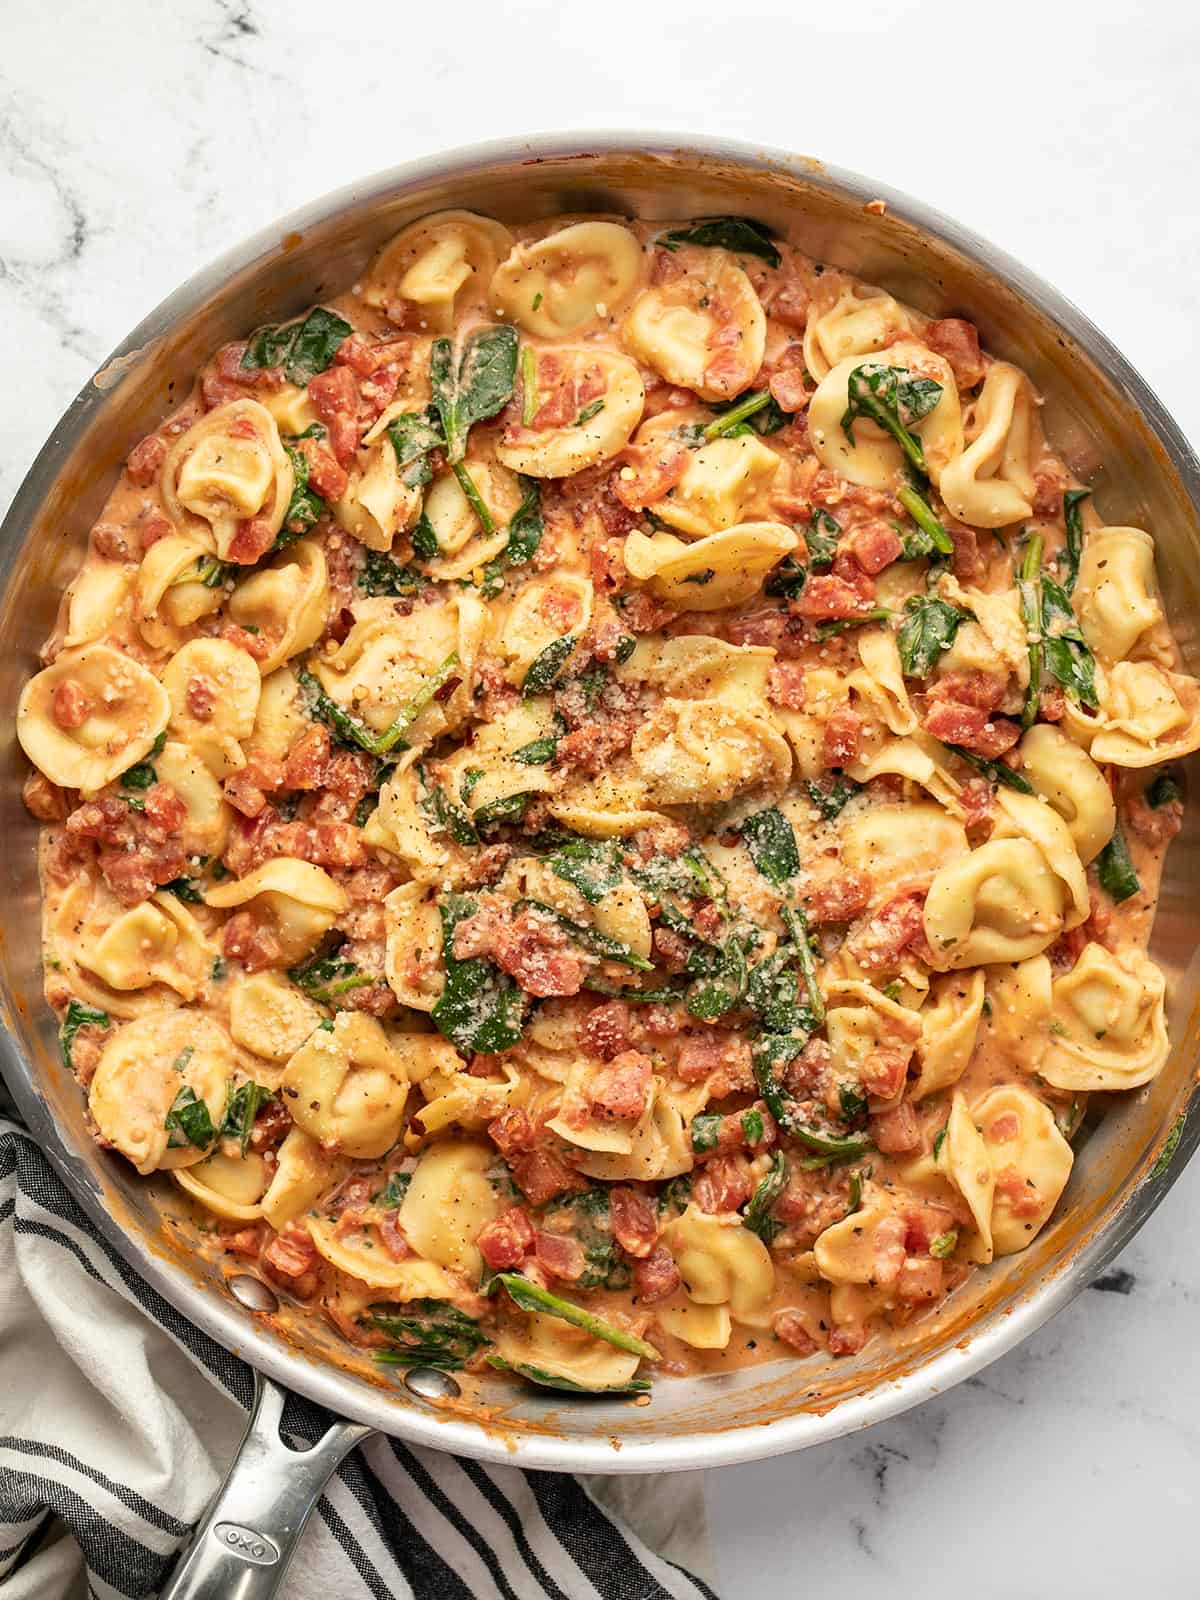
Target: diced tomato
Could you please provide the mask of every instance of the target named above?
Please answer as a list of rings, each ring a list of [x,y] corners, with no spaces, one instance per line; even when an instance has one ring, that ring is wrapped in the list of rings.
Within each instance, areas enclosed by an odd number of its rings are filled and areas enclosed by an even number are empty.
[[[510,1159],[516,1154],[533,1150],[536,1138],[536,1132],[526,1112],[520,1109],[511,1109],[503,1112],[489,1124],[487,1132],[490,1139],[500,1150],[505,1157]]]
[[[830,1332],[828,1347],[830,1354],[834,1356],[847,1356],[856,1354],[862,1350],[868,1341],[870,1333],[865,1323],[837,1324]]]
[[[534,1249],[537,1262],[547,1274],[567,1282],[575,1282],[584,1275],[587,1265],[585,1253],[577,1239],[544,1231],[538,1231],[535,1235]]]
[[[64,791],[54,784],[41,773],[35,770],[26,776],[22,790],[22,798],[26,808],[35,819],[45,823],[59,822],[65,819],[67,812],[67,803]]]
[[[635,1120],[645,1109],[653,1077],[653,1064],[651,1058],[635,1050],[625,1050],[593,1075],[585,1087],[585,1095],[595,1114],[619,1120]]]
[[[323,442],[311,437],[298,439],[295,447],[307,462],[309,470],[308,482],[314,491],[328,501],[339,501],[345,493],[348,483],[348,474]]]
[[[893,969],[898,965],[902,954],[923,936],[924,891],[910,891],[892,898],[870,917],[866,924],[855,931],[848,941],[848,949],[864,966],[877,971]]]
[[[871,890],[871,880],[867,874],[859,870],[844,868],[828,879],[810,884],[805,896],[806,905],[811,921],[817,924],[847,922],[859,916],[868,904]]]
[[[315,1245],[308,1231],[301,1224],[291,1223],[268,1244],[263,1254],[263,1265],[272,1276],[292,1280],[302,1278],[314,1264],[316,1253]]]
[[[768,682],[768,696],[774,703],[790,710],[803,710],[805,703],[805,669],[794,661],[776,660],[770,667]]]
[[[754,1187],[746,1157],[733,1155],[719,1155],[709,1159],[693,1184],[692,1199],[700,1210],[713,1214],[735,1212],[750,1199]]]
[[[872,576],[876,576],[899,558],[902,552],[902,541],[892,526],[884,520],[873,520],[857,528],[847,537],[846,544],[863,571]]]
[[[226,923],[223,932],[223,951],[228,958],[240,962],[249,973],[280,965],[281,951],[278,938],[271,927],[257,918],[253,911],[245,909],[234,912]]]
[[[794,613],[814,622],[845,620],[860,616],[874,608],[874,582],[864,574],[862,582],[855,584],[839,576],[820,574],[810,577],[799,597],[790,603]]]
[[[1020,723],[953,700],[937,700],[929,707],[922,721],[924,730],[939,741],[960,746],[988,759],[995,759],[1013,747],[1021,737]]]
[[[941,1260],[925,1256],[905,1259],[896,1282],[898,1296],[902,1301],[913,1304],[938,1300],[944,1291],[944,1266]]]
[[[681,480],[691,458],[691,453],[686,446],[667,437],[642,445],[628,445],[620,458],[622,464],[612,479],[612,492],[628,510],[635,512],[658,501]]]
[[[772,1329],[776,1336],[802,1357],[813,1354],[820,1346],[808,1331],[801,1313],[793,1309],[785,1309],[775,1314],[772,1320]]]
[[[905,1049],[898,1047],[881,1046],[867,1053],[859,1069],[861,1086],[871,1097],[884,1100],[890,1100],[900,1093],[906,1080],[908,1064],[912,1053],[912,1047]]]
[[[909,1152],[918,1148],[921,1142],[921,1135],[914,1108],[908,1101],[903,1101],[900,1105],[888,1111],[872,1116],[870,1122],[874,1144],[884,1154],[897,1154]]]
[[[654,1246],[658,1231],[655,1210],[646,1198],[636,1190],[626,1185],[613,1185],[608,1192],[611,1222],[614,1236],[617,1242],[628,1255],[641,1259],[648,1258]]]
[[[680,1285],[681,1275],[672,1255],[664,1245],[655,1245],[647,1258],[635,1260],[632,1270],[632,1289],[637,1300],[644,1305],[656,1303],[670,1296]]]
[[[863,719],[858,713],[847,707],[838,707],[831,712],[825,722],[822,741],[822,761],[825,768],[842,768],[857,758],[863,725]]]
[[[951,368],[959,391],[972,389],[983,380],[986,370],[980,351],[978,330],[971,322],[956,317],[930,321],[923,336],[923,341],[927,348],[942,356]]]
[[[156,479],[168,452],[168,444],[159,434],[150,434],[133,447],[126,461],[126,471],[132,482],[139,487],[147,487]]]
[[[963,584],[974,584],[982,580],[986,573],[986,563],[979,549],[978,538],[974,530],[950,521],[946,526],[953,545],[952,566],[953,575]]]
[[[1167,843],[1179,833],[1183,821],[1183,802],[1179,799],[1170,800],[1157,807],[1149,806],[1143,796],[1138,796],[1127,801],[1124,808],[1126,824],[1130,832],[1152,848],[1158,848]]]
[[[221,1235],[220,1241],[224,1250],[228,1253],[252,1259],[257,1257],[262,1247],[264,1235],[265,1224],[257,1223],[233,1232]]]
[[[94,708],[92,695],[73,679],[65,678],[56,685],[52,698],[52,713],[55,723],[64,730],[74,730],[80,728],[92,713]]]
[[[1011,1214],[1019,1219],[1036,1217],[1042,1212],[1044,1203],[1042,1197],[1034,1184],[1014,1168],[1006,1168],[996,1174],[996,1195],[1004,1200]]]
[[[587,1051],[608,1062],[629,1048],[634,1016],[629,1005],[619,1000],[612,1000],[593,1007],[579,1027],[579,1042]]]
[[[571,1169],[554,1153],[544,1148],[537,1148],[527,1153],[515,1155],[510,1161],[516,1183],[532,1205],[540,1206],[562,1193],[588,1188],[587,1182]]]
[[[930,691],[930,698],[934,700],[946,700],[989,711],[995,710],[1003,699],[1006,687],[1006,679],[975,669],[965,672],[948,674],[936,680]]]
[[[310,791],[323,786],[330,755],[330,741],[327,729],[322,724],[314,724],[289,751],[284,763],[282,787],[288,790]]]
[[[904,1241],[906,1225],[900,1216],[887,1216],[876,1224],[872,1238],[874,1269],[874,1279],[878,1284],[886,1286],[895,1282],[903,1267],[905,1259]]]

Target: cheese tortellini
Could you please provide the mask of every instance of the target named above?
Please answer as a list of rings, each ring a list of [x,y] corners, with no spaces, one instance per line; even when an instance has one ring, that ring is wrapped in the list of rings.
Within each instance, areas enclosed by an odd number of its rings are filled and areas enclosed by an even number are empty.
[[[588,347],[561,347],[535,360],[540,404],[549,373],[554,391],[567,391],[565,398],[582,393],[588,394],[565,420],[538,426],[538,412],[532,414],[531,425],[515,425],[507,429],[496,446],[496,458],[507,468],[539,479],[567,477],[610,459],[626,445],[641,419],[645,403],[645,390],[636,364],[624,356]]]
[[[1057,1088],[1076,1092],[1119,1090],[1137,1087],[1155,1077],[1166,1062],[1169,1047],[1164,1017],[1165,981],[1162,972],[1150,961],[1133,953],[1116,955],[1092,941],[1085,946],[1072,969],[1054,980],[1048,1043],[1038,1068],[1043,1078]]]
[[[1002,1256],[1024,1249],[1048,1220],[1066,1186],[1073,1163],[1073,1150],[1061,1133],[1050,1108],[1023,1087],[1005,1086],[993,1089],[970,1108],[972,1121],[979,1129],[996,1177],[990,1223],[994,1254]]]
[[[965,449],[934,471],[939,490],[951,514],[974,527],[991,529],[1009,525],[1031,514],[1036,490],[1032,469],[1036,453],[1036,404],[1028,378],[1009,363],[995,362],[990,366],[978,398],[972,402],[964,419]]]
[[[637,285],[642,269],[642,246],[634,233],[618,224],[599,220],[580,222],[514,248],[492,278],[489,299],[497,311],[537,337],[545,339],[579,335],[595,324],[622,309]]]
[[[269,566],[263,567],[237,585],[228,601],[229,613],[239,625],[264,637],[272,648],[258,663],[258,670],[263,677],[312,646],[324,630],[329,602],[326,561],[321,546],[303,539],[282,552]]]
[[[808,408],[808,429],[814,451],[822,465],[864,488],[888,489],[903,481],[904,457],[899,444],[876,423],[861,415],[850,422],[851,384],[891,383],[895,385],[917,379],[940,385],[940,393],[931,409],[912,421],[911,431],[920,441],[931,474],[936,478],[948,463],[961,453],[963,436],[961,410],[953,373],[945,360],[916,343],[901,342],[866,360],[853,355],[832,368],[817,388]]]
[[[253,732],[261,691],[261,678],[257,664],[250,655],[229,641],[218,639],[195,639],[179,648],[163,670],[162,683],[170,702],[169,733],[177,740],[193,748],[217,778],[224,778],[246,765],[242,744]]]
[[[251,519],[261,519],[272,540],[280,532],[292,495],[296,477],[273,417],[257,400],[234,400],[207,413],[175,441],[165,459],[161,476],[162,497],[178,532],[195,535],[224,561],[246,560],[238,539],[240,526]]]
[[[409,225],[382,249],[370,269],[364,288],[364,300],[406,326],[409,322],[407,307],[412,306],[421,325],[435,334],[451,332],[456,311],[485,298],[499,263],[513,244],[508,229],[494,220],[468,211],[450,210],[431,214]]]
[[[737,525],[688,543],[668,533],[645,534],[635,529],[626,540],[624,559],[630,575],[644,584],[651,594],[681,610],[712,611],[743,603],[754,597],[773,568],[799,545],[797,534],[778,522],[757,522]]]
[[[1105,527],[1092,531],[1085,540],[1074,597],[1075,606],[1085,640],[1105,665],[1123,661],[1134,653],[1145,634],[1163,619],[1154,568],[1154,542],[1146,532],[1130,527]]]
[[[165,687],[145,668],[126,655],[101,643],[61,653],[53,664],[31,678],[22,691],[17,709],[16,734],[27,757],[52,783],[87,794],[97,791],[148,754],[172,713]]]
[[[208,905],[223,911],[246,906],[265,922],[275,943],[280,965],[294,964],[310,953],[348,905],[346,893],[323,869],[311,863],[292,858],[276,858],[243,877],[216,884],[204,896]]]
[[[89,1108],[100,1134],[142,1174],[201,1162],[212,1146],[194,1142],[188,1130],[206,1126],[216,1129],[221,1124],[234,1063],[232,1041],[219,1025],[202,1014],[177,1010],[150,1013],[120,1027],[104,1048],[90,1087]],[[203,1106],[208,1122],[186,1114],[189,1106]]]
[[[700,276],[688,275],[640,294],[625,319],[622,338],[638,360],[657,371],[667,382],[691,390],[707,401],[731,399],[748,387],[761,366],[765,350],[766,321],[762,306],[747,274],[732,256],[721,250],[711,250]]]
[[[403,1063],[377,1020],[362,1014],[341,1012],[328,1030],[318,1025],[285,1066],[280,1089],[296,1123],[323,1146],[357,1159],[383,1156],[397,1142],[409,1085]]]
[[[775,1286],[775,1271],[768,1250],[758,1236],[743,1227],[736,1216],[705,1213],[690,1203],[682,1215],[666,1227],[663,1237],[677,1264],[689,1299],[700,1305],[727,1306],[734,1321],[753,1323],[760,1318]]]

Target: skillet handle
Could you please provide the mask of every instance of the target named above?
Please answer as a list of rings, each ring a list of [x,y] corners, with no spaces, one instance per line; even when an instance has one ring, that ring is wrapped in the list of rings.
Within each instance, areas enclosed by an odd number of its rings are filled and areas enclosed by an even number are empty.
[[[192,1542],[159,1595],[159,1600],[269,1600],[279,1592],[300,1535],[322,1490],[348,1451],[374,1430],[364,1425],[338,1421],[306,1452],[293,1451],[280,1439],[279,1428],[287,1393],[257,1373],[255,1401],[243,1442],[217,1494],[197,1527]]]

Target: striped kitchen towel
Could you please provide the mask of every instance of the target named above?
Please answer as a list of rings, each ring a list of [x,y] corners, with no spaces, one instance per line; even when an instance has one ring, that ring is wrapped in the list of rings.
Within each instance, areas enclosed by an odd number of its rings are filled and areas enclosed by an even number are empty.
[[[44,1157],[17,1122],[0,1118],[0,1585],[6,1600],[140,1597],[156,1595],[181,1544],[216,1489],[243,1431],[253,1392],[252,1371],[187,1322],[98,1238]],[[289,1600],[480,1600],[713,1600],[701,1481],[694,1475],[595,1480],[484,1465],[374,1436],[348,1456],[317,1507],[284,1585]],[[328,1412],[295,1398],[284,1413],[283,1434],[316,1440],[330,1424]]]

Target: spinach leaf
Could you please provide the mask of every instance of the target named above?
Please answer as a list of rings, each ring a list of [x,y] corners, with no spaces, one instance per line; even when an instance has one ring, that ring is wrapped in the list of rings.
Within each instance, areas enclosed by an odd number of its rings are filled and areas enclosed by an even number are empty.
[[[358,578],[358,587],[371,597],[385,596],[402,597],[415,596],[428,587],[429,579],[415,567],[403,566],[385,552],[366,550],[364,564]]]
[[[677,856],[658,854],[651,857],[642,864],[630,868],[630,874],[639,885],[658,898],[671,894],[690,899],[701,898],[718,898],[720,886],[715,869],[698,845],[690,845]]]
[[[716,1150],[722,1118],[720,1114],[712,1113],[701,1113],[693,1116],[690,1127],[691,1149],[696,1153],[706,1153]]]
[[[604,399],[597,398],[586,405],[580,410],[572,425],[577,427],[582,426],[604,410]]]
[[[428,787],[426,797],[420,801],[422,811],[430,822],[434,831],[442,830],[448,833],[455,843],[464,846],[476,846],[480,841],[478,833],[470,818],[451,801],[440,786]]]
[[[294,479],[293,489],[281,528],[271,548],[276,551],[285,548],[314,526],[326,509],[326,501],[309,486],[310,467],[307,458],[293,446],[285,442],[284,447],[293,469]]]
[[[707,1021],[715,1020],[737,1006],[745,992],[747,980],[745,953],[736,935],[731,935],[721,944],[695,943],[688,957],[686,970],[698,977],[687,994],[686,1009],[691,1016]]]
[[[355,962],[339,957],[335,952],[324,954],[316,953],[301,963],[288,969],[288,978],[313,1000],[323,1004],[331,1004],[341,995],[371,984],[377,980],[370,975],[362,973]]]
[[[649,1392],[652,1386],[649,1380],[635,1378],[624,1384],[588,1386],[528,1363],[511,1363],[499,1356],[489,1355],[486,1359],[491,1366],[497,1370],[511,1372],[540,1387],[577,1394],[643,1394]]]
[[[544,523],[541,507],[541,489],[539,480],[522,476],[519,480],[523,493],[523,499],[509,523],[509,538],[503,553],[508,566],[520,566],[528,563],[538,548],[544,533]]]
[[[802,592],[807,581],[807,569],[790,555],[784,557],[771,572],[764,586],[764,592],[769,595],[791,599],[797,599]]]
[[[862,785],[844,776],[814,780],[805,780],[805,788],[811,801],[823,820],[830,821],[835,819],[853,797],[861,791]]]
[[[954,547],[950,535],[921,494],[908,484],[898,489],[897,498],[907,511],[930,546],[939,553],[948,556],[953,555]],[[902,552],[906,559],[911,559],[906,547]]]
[[[1157,775],[1144,793],[1146,802],[1151,809],[1158,809],[1177,801],[1182,802],[1184,797],[1182,786],[1176,773],[1171,769],[1167,769]]]
[[[201,892],[196,886],[196,880],[189,877],[179,877],[162,885],[163,890],[174,895],[183,902],[194,904],[202,903],[203,897]]]
[[[1138,893],[1141,887],[1134,868],[1126,839],[1119,823],[1112,836],[1101,852],[1096,863],[1100,885],[1115,902],[1119,903]]]
[[[972,619],[971,614],[935,597],[914,595],[907,601],[903,620],[897,635],[897,644],[904,673],[911,677],[925,677],[930,673],[941,654],[951,646],[961,624]]]
[[[576,641],[574,635],[564,635],[554,640],[540,651],[529,667],[522,685],[522,697],[527,699],[548,691],[554,684],[575,647]]]
[[[829,512],[819,507],[813,510],[808,528],[804,532],[811,567],[817,568],[829,566],[835,558],[842,531],[841,526]]]
[[[448,1302],[436,1299],[422,1298],[399,1303],[379,1302],[370,1304],[359,1325],[384,1332],[396,1347],[385,1355],[388,1364],[429,1367],[444,1370],[459,1370],[477,1350],[490,1342],[477,1321]]]
[[[481,826],[503,822],[519,823],[523,817],[530,797],[529,791],[501,797],[472,811],[472,819],[474,823]]]
[[[517,911],[529,908],[553,920],[583,948],[605,960],[610,960],[638,971],[653,971],[653,963],[635,952],[625,943],[602,933],[598,930],[569,918],[544,902],[530,898],[522,898],[515,903]]]
[[[773,241],[773,234],[765,225],[753,219],[734,216],[720,216],[701,220],[684,228],[671,230],[655,241],[668,250],[673,250],[684,244],[725,249],[734,253],[755,255],[765,260],[772,267],[780,266],[781,255]]]
[[[450,465],[463,460],[470,426],[496,415],[511,398],[515,384],[519,341],[516,329],[508,325],[477,328],[465,341],[456,368],[452,343],[446,337],[433,340],[430,373],[433,403],[440,418]]]
[[[437,693],[454,677],[459,665],[459,658],[456,652],[446,658],[436,671],[400,710],[388,728],[377,734],[329,697],[314,676],[302,667],[297,674],[299,684],[307,699],[310,715],[326,723],[344,743],[356,745],[371,754],[382,756],[393,750],[403,751],[410,748],[402,736],[429,705]]]
[[[837,636],[850,629],[890,620],[893,614],[890,609],[877,607],[856,616],[820,624],[815,629],[817,639],[821,641]]]
[[[623,857],[620,844],[614,840],[580,840],[567,843],[547,858],[547,864],[557,876],[577,889],[590,904],[597,904],[624,881]]]
[[[179,1091],[165,1119],[165,1127],[169,1131],[168,1148],[174,1149],[189,1145],[202,1149],[208,1148],[217,1137],[206,1102],[196,1096],[194,1089],[189,1085],[184,1085]]]
[[[259,1109],[275,1097],[272,1090],[249,1080],[228,1094],[224,1116],[219,1131],[219,1136],[238,1139],[243,1157],[247,1153]]]
[[[785,1225],[771,1216],[771,1210],[787,1186],[789,1175],[789,1165],[783,1152],[776,1152],[770,1171],[758,1184],[748,1204],[743,1217],[743,1225],[769,1245]]]
[[[404,1199],[412,1182],[412,1173],[392,1172],[385,1186],[372,1197],[372,1203],[391,1209],[399,1208]]]
[[[619,1253],[612,1229],[609,1196],[604,1187],[594,1186],[582,1191],[562,1195],[538,1211],[539,1227],[548,1228],[551,1233],[570,1234],[582,1247],[586,1264],[583,1275],[575,1281],[576,1287],[586,1290],[602,1287],[614,1291],[627,1288],[631,1280],[630,1267]]]
[[[1066,592],[1053,578],[1043,574],[1041,585],[1043,638],[1042,653],[1044,670],[1057,681],[1072,700],[1094,709],[1099,707],[1095,679],[1095,659],[1085,640]]]
[[[765,1135],[765,1126],[761,1112],[753,1107],[742,1113],[741,1124],[743,1137],[748,1145],[753,1146],[762,1142]]]
[[[415,554],[422,561],[436,560],[440,553],[440,547],[435,530],[427,515],[423,511],[417,522],[408,534]]]
[[[785,944],[751,970],[748,977],[745,998],[747,1006],[758,1016],[765,1032],[775,1034],[785,1034],[795,1031],[809,1031],[814,1025],[811,1009],[800,998],[803,975],[797,963],[795,950]]]
[[[843,1083],[838,1086],[839,1102],[842,1120],[846,1122],[852,1122],[867,1112],[868,1100],[851,1084]]]
[[[651,1361],[660,1360],[660,1354],[655,1347],[573,1303],[553,1294],[514,1272],[497,1273],[497,1280],[520,1310],[532,1313],[543,1313],[560,1319],[619,1349]]]
[[[718,412],[717,416],[702,429],[702,441],[709,442],[740,430],[739,426],[774,404],[769,389],[762,389],[745,395],[725,405],[715,405],[711,408]],[[780,421],[775,424],[775,428],[781,427],[787,418],[776,406]]]
[[[314,376],[330,367],[341,344],[353,331],[349,323],[324,307],[315,307],[302,321],[262,328],[252,337],[242,358],[241,367],[246,370],[282,367],[288,382],[304,387]]]
[[[481,957],[459,960],[453,954],[454,934],[457,924],[478,912],[478,901],[471,896],[454,893],[441,896],[439,910],[443,927],[443,953],[446,976],[445,987],[431,1014],[437,1029],[464,1053],[497,1054],[517,1043],[522,1035],[527,1000],[512,978]]]
[[[740,825],[740,831],[756,868],[772,885],[779,887],[795,876],[801,869],[794,832],[791,824],[776,807],[771,807],[747,817]]]
[[[854,443],[853,424],[859,418],[869,419],[894,438],[911,467],[923,478],[927,478],[928,471],[920,438],[910,429],[934,409],[942,395],[942,386],[931,379],[913,378],[905,368],[896,368],[869,361],[851,371],[847,387],[848,405],[841,419],[841,426],[848,440]]]
[[[73,1048],[76,1036],[82,1027],[94,1025],[103,1028],[111,1027],[111,1018],[107,1012],[74,999],[69,1002],[59,1034],[60,1049],[64,1065],[73,1071]]]
[[[536,739],[512,752],[510,759],[525,765],[544,765],[552,761],[557,750],[558,739],[552,735]]]
[[[1063,588],[1068,596],[1072,594],[1077,580],[1083,544],[1083,533],[1080,506],[1082,501],[1091,495],[1091,490],[1085,488],[1065,491],[1063,498],[1063,511],[1066,533],[1066,548],[1063,554],[1065,570]]]
[[[1038,582],[1041,560],[1042,540],[1040,535],[1034,535],[1029,541],[1017,573],[1017,580],[1022,618],[1029,642],[1030,675],[1021,719],[1022,727],[1028,729],[1036,719],[1040,705],[1042,653],[1041,641],[1043,629],[1041,588]]]
[[[825,1003],[818,984],[813,954],[809,942],[809,933],[806,915],[801,909],[785,904],[780,909],[780,913],[795,948],[796,959],[803,976],[809,1004],[815,1024],[819,1026],[825,1019]]]
[[[934,1260],[945,1260],[953,1254],[958,1242],[958,1232],[953,1230],[936,1236],[929,1245],[929,1254]]]
[[[944,747],[995,784],[1011,788],[1019,792],[1032,795],[1035,791],[1027,779],[1020,773],[1002,761],[985,758],[956,744],[945,743]]]
[[[425,412],[402,412],[388,425],[387,434],[392,444],[401,481],[407,487],[415,489],[432,481],[433,469],[429,453],[445,446],[445,440],[429,407]]]

